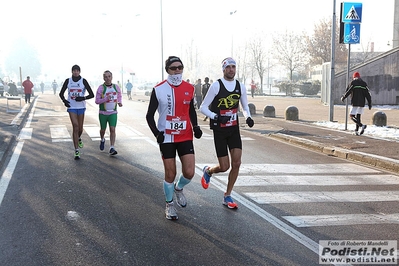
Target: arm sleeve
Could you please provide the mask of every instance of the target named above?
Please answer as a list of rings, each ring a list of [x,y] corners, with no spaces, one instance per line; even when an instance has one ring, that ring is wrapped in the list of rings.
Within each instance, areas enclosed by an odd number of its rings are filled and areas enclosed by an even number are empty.
[[[116,88],[118,92],[117,95],[117,99],[118,103],[122,103],[122,93],[120,88],[117,84],[116,87]]]
[[[102,98],[102,95],[103,87],[104,86],[100,85],[97,90],[95,99],[95,103],[97,104],[101,104],[106,102],[107,100],[106,98]]]
[[[155,89],[153,89],[151,95],[146,116],[147,124],[149,125],[150,129],[155,137],[159,134],[159,131],[156,125],[156,123],[154,117],[156,111],[159,103],[156,96]]]
[[[66,79],[64,82],[62,87],[59,93],[59,95],[62,101],[66,100],[65,99],[65,96],[64,95],[67,88],[67,84],[69,83],[69,79]]]
[[[351,93],[353,86],[352,84],[349,84],[345,92],[342,97],[343,97],[343,100],[347,98]]]
[[[243,114],[246,120],[249,117],[251,117],[249,108],[248,104],[248,100],[246,90],[246,88],[244,84],[241,84],[241,95],[240,102],[242,106],[243,110]]]
[[[219,92],[219,84],[218,82],[214,82],[210,87],[204,99],[203,100],[201,105],[200,108],[201,113],[208,117],[212,118],[213,119],[216,114],[209,109],[209,107],[216,96]]]
[[[94,94],[89,84],[86,79],[83,79],[83,83],[89,94],[89,95],[84,98],[89,99],[94,98]]]
[[[194,105],[194,99],[192,99],[190,103],[189,116],[190,114],[190,120],[193,127],[198,126],[198,120],[196,112]]]

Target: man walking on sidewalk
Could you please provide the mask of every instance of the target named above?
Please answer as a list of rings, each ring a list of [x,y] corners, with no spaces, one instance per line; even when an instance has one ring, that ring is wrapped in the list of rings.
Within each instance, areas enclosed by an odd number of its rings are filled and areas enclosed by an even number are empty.
[[[369,110],[371,110],[372,106],[371,99],[371,95],[368,87],[366,82],[361,79],[358,71],[353,74],[353,79],[346,90],[345,94],[341,96],[341,100],[344,101],[351,94],[351,101],[352,107],[350,113],[351,118],[356,124],[355,135],[362,135],[367,126],[361,123],[361,115],[363,114],[365,103],[365,99],[367,99]],[[358,132],[359,128],[361,128],[360,134]]]

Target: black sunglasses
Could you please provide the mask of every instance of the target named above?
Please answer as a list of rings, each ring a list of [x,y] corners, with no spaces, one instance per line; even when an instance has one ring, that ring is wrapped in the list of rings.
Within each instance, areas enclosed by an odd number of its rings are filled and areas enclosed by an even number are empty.
[[[181,70],[185,67],[182,65],[178,66],[175,66],[169,67],[169,69],[174,71],[178,69]]]

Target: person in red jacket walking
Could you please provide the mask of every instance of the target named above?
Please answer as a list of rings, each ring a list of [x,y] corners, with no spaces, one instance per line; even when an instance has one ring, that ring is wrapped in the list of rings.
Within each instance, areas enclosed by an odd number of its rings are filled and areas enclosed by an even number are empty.
[[[30,99],[34,85],[30,80],[30,76],[27,76],[27,78],[22,84],[22,85],[24,89],[25,99],[25,103],[30,103]]]

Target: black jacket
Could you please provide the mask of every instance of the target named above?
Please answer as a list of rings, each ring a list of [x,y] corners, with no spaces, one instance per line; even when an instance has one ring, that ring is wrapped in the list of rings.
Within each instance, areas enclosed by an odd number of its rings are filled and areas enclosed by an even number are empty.
[[[370,108],[372,104],[371,100],[371,96],[367,83],[360,78],[355,78],[349,85],[341,99],[342,99],[343,102],[350,94],[351,96],[351,102],[352,106],[360,107],[364,107],[365,105],[365,99],[367,99],[368,105]]]

